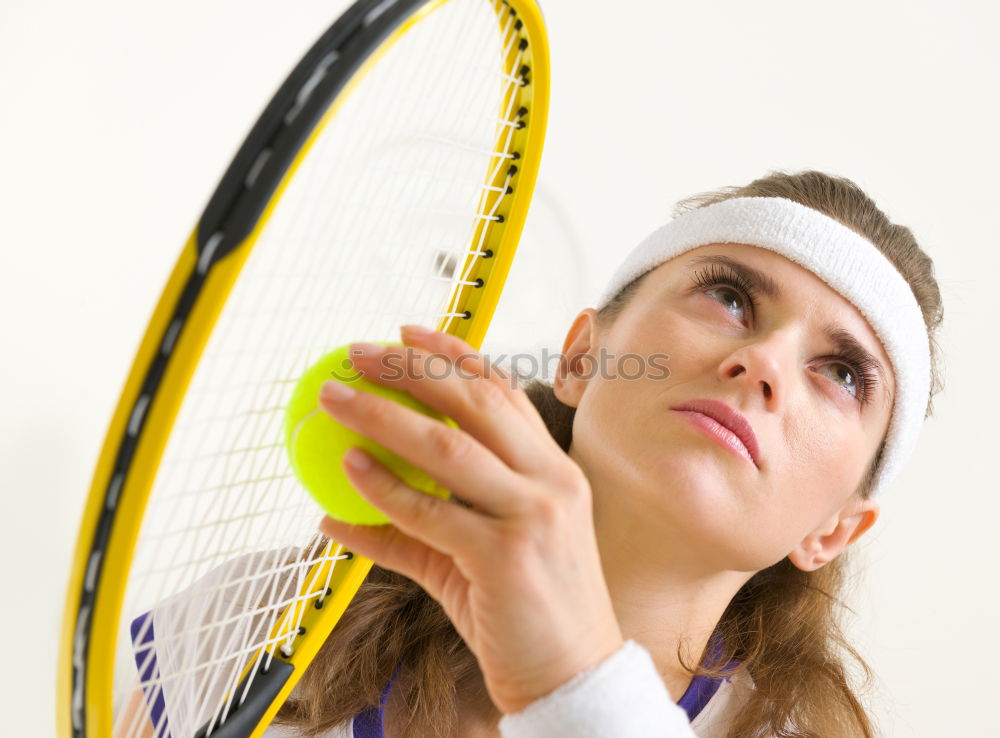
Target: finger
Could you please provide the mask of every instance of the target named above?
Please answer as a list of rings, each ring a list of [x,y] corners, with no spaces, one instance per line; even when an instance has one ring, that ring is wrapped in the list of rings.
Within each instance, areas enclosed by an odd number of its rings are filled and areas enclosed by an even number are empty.
[[[332,381],[324,382],[320,395],[319,407],[341,423],[376,442],[414,466],[423,470],[447,489],[456,491],[462,498],[486,514],[501,517],[519,516],[529,511],[528,487],[521,476],[465,431],[448,425],[389,399]]]
[[[345,455],[344,469],[355,489],[388,517],[400,532],[445,554],[466,556],[474,553],[490,536],[489,519],[478,512],[412,488],[371,456],[357,448],[353,448]]]
[[[504,369],[489,362],[488,358],[459,337],[439,331],[432,331],[422,326],[411,324],[401,326],[401,335],[404,343],[447,355],[465,371],[474,372],[499,386],[523,415],[539,429],[549,431],[534,405],[525,393]]]
[[[351,351],[352,363],[367,379],[405,391],[415,398],[455,420],[459,426],[516,471],[535,474],[550,466],[554,443],[546,430],[531,423],[515,405],[511,395],[497,383],[455,364],[449,356],[415,347],[390,348],[376,345],[354,344]]]
[[[341,544],[346,548],[377,563],[380,567],[397,572],[420,584],[433,597],[439,600],[441,591],[427,574],[452,566],[446,555],[407,535],[391,524],[375,526],[353,525],[327,516],[320,523],[319,530],[327,537]]]

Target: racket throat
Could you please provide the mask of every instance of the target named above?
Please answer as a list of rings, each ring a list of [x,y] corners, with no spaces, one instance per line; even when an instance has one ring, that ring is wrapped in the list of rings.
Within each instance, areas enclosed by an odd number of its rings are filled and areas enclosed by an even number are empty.
[[[294,665],[277,659],[265,659],[260,660],[259,666],[245,676],[235,691],[235,695],[245,696],[239,704],[228,705],[228,710],[224,706],[215,717],[195,733],[195,738],[245,738],[251,735],[294,671]],[[247,681],[253,679],[247,692]]]

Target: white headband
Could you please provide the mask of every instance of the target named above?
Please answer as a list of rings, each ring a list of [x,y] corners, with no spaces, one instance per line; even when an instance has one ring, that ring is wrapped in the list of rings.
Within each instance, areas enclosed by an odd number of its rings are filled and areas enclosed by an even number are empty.
[[[875,481],[873,495],[878,495],[893,479],[914,450],[925,415],[930,389],[930,356],[929,341],[919,305],[906,281],[889,261],[872,243],[831,217],[783,197],[742,197],[733,198],[689,211],[653,232],[630,253],[605,289],[597,309],[604,307],[628,282],[693,247],[716,243],[739,243],[770,249],[810,270],[859,309],[881,341],[895,373],[896,389],[881,472]]]

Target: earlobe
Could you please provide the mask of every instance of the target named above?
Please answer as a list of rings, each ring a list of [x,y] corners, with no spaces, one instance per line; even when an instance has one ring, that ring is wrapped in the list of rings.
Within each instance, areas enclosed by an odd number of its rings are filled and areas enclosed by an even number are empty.
[[[872,500],[861,500],[854,498],[844,508],[810,533],[788,555],[789,560],[798,568],[804,571],[814,571],[835,558],[874,525],[879,515],[880,508],[878,503]]]
[[[582,371],[581,363],[589,353],[593,347],[597,312],[592,308],[586,308],[578,314],[565,337],[559,364],[553,383],[553,388],[557,399],[564,404],[574,408],[578,406],[587,384],[587,372]]]
[[[814,571],[830,561],[837,554],[831,555],[831,550],[823,545],[822,541],[818,537],[810,535],[788,554],[789,560],[798,568],[803,571]]]

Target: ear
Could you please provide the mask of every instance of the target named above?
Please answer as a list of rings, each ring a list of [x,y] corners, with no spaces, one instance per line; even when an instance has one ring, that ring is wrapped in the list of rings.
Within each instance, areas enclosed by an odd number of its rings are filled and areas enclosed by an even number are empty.
[[[835,558],[852,543],[873,526],[880,513],[880,505],[871,499],[861,499],[853,495],[847,504],[805,537],[795,549],[788,554],[790,561],[798,568],[804,571],[814,571]]]
[[[590,352],[596,344],[597,325],[596,320],[597,311],[592,308],[586,308],[576,316],[564,340],[560,362],[553,383],[553,387],[556,397],[565,405],[577,408],[589,380],[594,374],[595,359]]]

